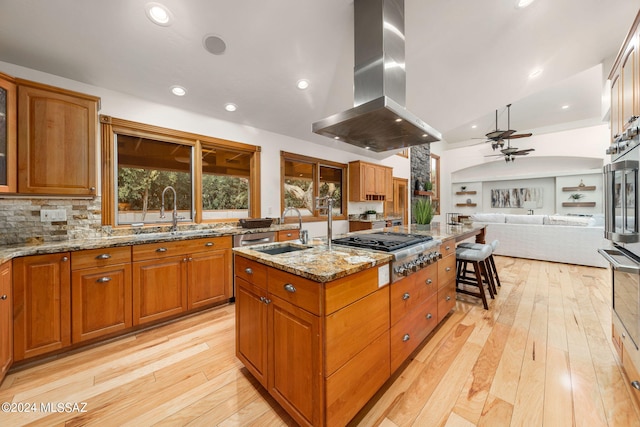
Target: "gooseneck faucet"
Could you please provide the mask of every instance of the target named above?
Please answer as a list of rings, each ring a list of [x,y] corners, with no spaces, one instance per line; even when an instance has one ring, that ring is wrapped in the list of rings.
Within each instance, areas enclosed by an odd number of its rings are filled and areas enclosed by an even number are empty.
[[[297,212],[299,224],[299,238],[302,244],[304,244],[308,243],[308,235],[307,230],[302,230],[302,216],[300,210],[295,207],[286,207],[283,212],[281,218],[280,223],[283,224],[285,220],[285,216],[287,212],[292,210],[296,212]]]
[[[175,189],[171,186],[166,186],[162,193],[161,199],[160,218],[165,218],[165,195],[166,191],[170,189],[173,193],[173,202],[172,223],[172,227],[171,232],[175,233],[177,230],[178,215],[177,206],[177,194]]]

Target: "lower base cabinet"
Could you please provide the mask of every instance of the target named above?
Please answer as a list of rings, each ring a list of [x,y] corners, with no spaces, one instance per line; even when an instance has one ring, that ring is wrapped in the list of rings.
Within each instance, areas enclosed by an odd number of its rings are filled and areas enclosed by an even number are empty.
[[[13,338],[12,281],[12,262],[6,262],[0,265],[0,383],[4,379],[13,361]]]
[[[616,313],[612,313],[612,340],[626,376],[627,384],[632,395],[638,405],[640,405],[640,390],[636,387],[640,385],[640,350],[638,350],[633,342],[626,333],[624,327],[617,317]]]
[[[55,253],[57,254],[37,255],[13,259],[14,287],[13,304],[14,346],[14,362],[62,349],[71,344],[71,281],[69,253]]]

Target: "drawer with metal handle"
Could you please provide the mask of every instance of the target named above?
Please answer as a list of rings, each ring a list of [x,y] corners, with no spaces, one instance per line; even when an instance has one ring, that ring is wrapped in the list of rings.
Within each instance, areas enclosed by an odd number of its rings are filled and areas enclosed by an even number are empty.
[[[274,269],[269,269],[267,280],[267,289],[269,293],[289,302],[311,313],[318,315],[320,314],[320,291],[321,285],[317,283],[286,272]]]
[[[71,269],[74,270],[99,267],[118,264],[127,263],[131,263],[131,247],[127,246],[123,247],[112,247],[71,252]]]

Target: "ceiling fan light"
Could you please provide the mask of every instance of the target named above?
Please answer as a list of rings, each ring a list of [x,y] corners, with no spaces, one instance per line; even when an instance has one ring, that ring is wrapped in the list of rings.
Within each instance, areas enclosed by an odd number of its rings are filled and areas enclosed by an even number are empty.
[[[531,79],[535,78],[541,75],[543,71],[543,69],[541,68],[537,68],[530,72],[529,76],[527,76]]]

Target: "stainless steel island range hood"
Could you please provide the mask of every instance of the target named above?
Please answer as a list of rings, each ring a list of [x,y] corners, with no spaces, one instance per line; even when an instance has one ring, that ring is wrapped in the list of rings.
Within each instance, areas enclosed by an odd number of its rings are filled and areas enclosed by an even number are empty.
[[[404,0],[354,0],[354,28],[355,50],[354,85],[354,108],[313,123],[312,132],[377,152],[394,150],[441,140],[441,134],[405,108],[406,86],[404,20]]]

